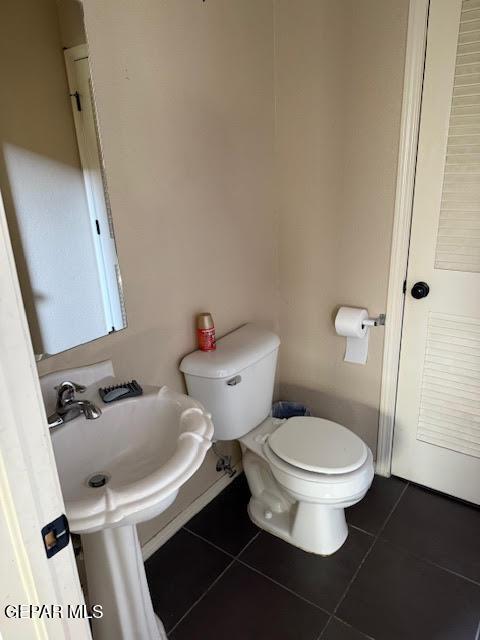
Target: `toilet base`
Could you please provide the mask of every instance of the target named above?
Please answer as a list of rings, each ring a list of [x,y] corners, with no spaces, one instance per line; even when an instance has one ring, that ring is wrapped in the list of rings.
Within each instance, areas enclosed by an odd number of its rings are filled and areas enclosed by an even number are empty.
[[[354,505],[364,497],[373,479],[373,465],[370,453],[364,469],[360,468],[360,478],[351,480],[345,491],[345,478],[335,487],[329,487],[330,494],[323,500],[318,497],[317,501],[305,495],[306,492],[296,491],[291,487],[287,490],[275,475],[260,446],[254,451],[247,446],[256,447],[258,433],[252,432],[253,438],[242,440],[243,466],[252,496],[249,502],[248,511],[251,520],[260,528],[305,551],[325,556],[335,553],[346,542],[348,531],[345,516],[345,508]]]
[[[343,508],[331,508],[321,504],[302,502],[295,503],[288,511],[274,512],[265,507],[262,501],[252,496],[248,506],[248,513],[252,521],[260,528],[305,551],[319,555],[327,556],[336,552],[344,543],[348,536],[348,529],[345,518],[345,512]]]

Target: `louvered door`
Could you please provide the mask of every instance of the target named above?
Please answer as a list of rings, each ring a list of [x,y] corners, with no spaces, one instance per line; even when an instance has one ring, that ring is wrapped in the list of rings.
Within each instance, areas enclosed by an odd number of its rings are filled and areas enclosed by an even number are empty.
[[[449,494],[480,504],[480,0],[431,0],[430,7],[425,70],[404,320],[394,441],[392,473]],[[418,299],[412,296],[411,289],[416,282],[426,282],[430,289],[427,296]]]

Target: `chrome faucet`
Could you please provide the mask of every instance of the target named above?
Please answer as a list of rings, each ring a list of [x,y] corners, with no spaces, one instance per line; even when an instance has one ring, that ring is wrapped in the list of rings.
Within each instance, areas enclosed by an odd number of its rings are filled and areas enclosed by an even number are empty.
[[[57,427],[83,414],[87,420],[92,420],[98,418],[101,414],[100,408],[90,401],[77,399],[75,393],[82,393],[86,390],[85,386],[69,381],[64,381],[59,386],[55,387],[57,394],[56,411],[48,417],[48,424],[50,429]]]

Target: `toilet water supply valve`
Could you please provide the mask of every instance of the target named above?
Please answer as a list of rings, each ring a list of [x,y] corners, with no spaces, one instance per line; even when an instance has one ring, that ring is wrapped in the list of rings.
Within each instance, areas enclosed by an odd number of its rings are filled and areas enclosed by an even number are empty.
[[[216,442],[212,442],[212,449],[215,454],[218,458],[216,465],[216,471],[220,473],[221,472],[227,473],[230,478],[236,474],[237,470],[233,468],[231,463],[232,459],[230,455],[224,455],[219,452],[216,447]]]

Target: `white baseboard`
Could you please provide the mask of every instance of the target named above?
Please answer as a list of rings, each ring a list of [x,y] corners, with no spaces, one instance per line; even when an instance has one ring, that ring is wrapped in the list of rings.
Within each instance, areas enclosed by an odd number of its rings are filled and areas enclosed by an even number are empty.
[[[186,508],[150,539],[142,545],[142,556],[145,561],[154,553],[190,520],[195,515],[199,512],[231,483],[243,469],[241,460],[233,467],[237,472],[234,477],[230,477],[226,474],[221,477],[202,494],[198,497]]]

